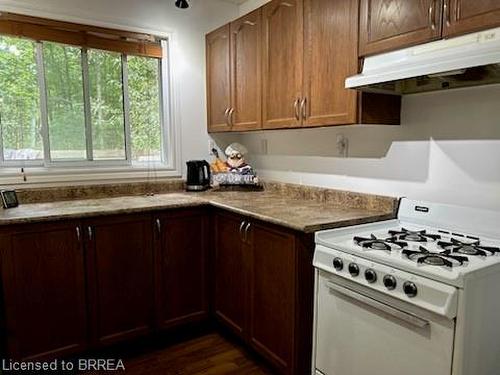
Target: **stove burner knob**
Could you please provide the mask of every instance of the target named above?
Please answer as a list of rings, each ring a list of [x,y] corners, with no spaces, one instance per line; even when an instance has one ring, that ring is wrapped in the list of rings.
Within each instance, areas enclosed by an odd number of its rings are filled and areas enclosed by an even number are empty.
[[[418,291],[417,288],[417,286],[412,282],[407,281],[407,282],[404,283],[403,288],[404,292],[408,297],[412,298],[416,296]]]
[[[352,275],[350,276],[357,277],[359,274],[359,266],[355,263],[350,263],[348,267],[349,273]]]
[[[385,286],[388,290],[393,290],[396,288],[397,284],[397,282],[394,276],[390,275],[385,275],[383,279],[383,282]]]
[[[343,262],[341,258],[337,257],[333,259],[333,265],[335,269],[335,270],[340,271],[343,269]]]
[[[367,269],[365,272],[365,278],[369,283],[373,283],[376,282],[377,278],[377,276],[376,272],[372,269]]]

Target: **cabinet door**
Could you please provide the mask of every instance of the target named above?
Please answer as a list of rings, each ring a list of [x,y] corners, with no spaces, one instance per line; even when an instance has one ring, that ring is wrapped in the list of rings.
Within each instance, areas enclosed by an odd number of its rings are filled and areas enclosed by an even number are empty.
[[[375,54],[390,50],[393,50],[430,41],[441,37],[442,0],[361,0],[360,13],[360,56]]]
[[[231,23],[231,58],[232,110],[230,114],[230,120],[233,131],[257,129],[261,127],[261,107],[262,97],[261,83],[262,79],[261,74],[261,31],[262,27],[261,16],[261,10],[259,9]]]
[[[79,223],[71,222],[63,224],[48,224],[17,228],[14,233],[7,233],[0,236],[0,244],[5,315],[7,334],[7,345],[8,357],[20,359],[46,359],[57,358],[84,350],[86,346],[87,336],[86,297],[84,273],[84,252],[81,239]]]
[[[291,373],[294,366],[295,320],[296,253],[294,235],[257,224],[251,229],[253,241],[250,264],[250,335],[251,345],[277,367],[281,373]]]
[[[231,106],[230,77],[230,26],[228,24],[212,32],[206,36],[206,63],[207,85],[207,97],[208,131],[213,132],[230,130],[228,119],[228,113]]]
[[[301,125],[301,120],[299,112],[300,101],[302,97],[303,35],[303,5],[302,0],[274,0],[262,7],[263,19],[263,128],[275,128],[296,127]]]
[[[357,74],[358,60],[356,45],[358,38],[357,18],[358,12],[358,0],[304,0],[304,93],[305,101],[301,109],[305,126],[317,126],[356,123],[356,105],[357,91],[345,89],[345,79],[349,76]]]
[[[156,298],[157,323],[160,328],[167,328],[176,325],[204,319],[208,316],[207,266],[207,232],[208,218],[204,210],[184,210],[176,212],[167,213],[155,219],[155,223],[157,234],[156,254],[155,263],[157,277]]]
[[[236,216],[221,213],[217,213],[215,217],[215,263],[214,272],[215,282],[214,305],[215,314],[218,319],[238,335],[242,337],[245,333],[247,302],[247,284],[246,280],[247,270],[241,236],[240,236],[242,224],[242,220]]]
[[[86,222],[85,229],[87,237],[89,252],[88,264],[89,268],[88,280],[91,294],[90,301],[92,320],[92,336],[96,344],[107,344],[146,333],[151,329],[153,314],[153,263],[152,232],[150,216],[131,216],[110,217]]]
[[[496,0],[477,0],[473,1],[457,0],[445,0],[444,21],[444,25],[443,36],[450,36],[487,29],[500,26],[500,1]]]

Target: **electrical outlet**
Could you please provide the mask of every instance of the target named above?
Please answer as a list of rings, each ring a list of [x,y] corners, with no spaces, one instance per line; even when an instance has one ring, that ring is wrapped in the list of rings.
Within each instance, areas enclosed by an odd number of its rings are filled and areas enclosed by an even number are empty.
[[[344,134],[339,134],[338,136],[337,134],[336,145],[338,152],[338,154],[342,157],[347,157],[348,155],[348,138],[343,135]]]
[[[213,155],[212,149],[216,148],[216,146],[215,142],[211,139],[209,139],[208,142],[208,149],[209,155]]]

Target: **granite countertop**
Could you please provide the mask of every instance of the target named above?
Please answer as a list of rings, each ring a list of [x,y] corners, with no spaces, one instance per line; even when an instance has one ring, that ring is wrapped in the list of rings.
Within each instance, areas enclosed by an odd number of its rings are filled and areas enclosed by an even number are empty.
[[[349,204],[335,203],[284,195],[283,193],[262,191],[263,192],[216,192],[196,193],[174,192],[149,196],[126,196],[109,198],[89,199],[41,203],[23,204],[16,208],[5,210],[0,210],[0,225],[31,223],[46,221],[92,217],[123,213],[134,213],[176,208],[210,205],[260,220],[276,224],[296,230],[309,233],[325,229],[390,219],[395,217],[395,211],[387,207],[378,209],[354,208]]]

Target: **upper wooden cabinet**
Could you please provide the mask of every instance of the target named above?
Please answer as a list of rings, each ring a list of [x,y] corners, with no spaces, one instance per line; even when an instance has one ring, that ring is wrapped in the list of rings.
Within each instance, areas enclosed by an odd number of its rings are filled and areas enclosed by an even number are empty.
[[[316,126],[357,123],[357,92],[345,88],[345,78],[358,72],[358,58],[355,46],[357,42],[357,26],[358,2],[351,0],[304,0],[304,89],[301,104],[301,113],[304,126]]]
[[[219,64],[222,71],[228,58],[231,66],[230,84],[223,80],[231,94],[231,106],[225,113],[226,124],[218,125],[209,119],[208,131],[235,131],[326,126],[362,123],[369,124],[399,124],[400,114],[400,98],[394,96],[363,94],[345,88],[345,78],[358,73],[358,0],[273,0],[257,10],[230,24],[230,52],[222,57],[207,48],[207,61],[209,73]],[[216,101],[210,98],[216,93],[210,88],[219,86],[221,82],[212,82],[214,75],[208,74],[209,109]],[[215,37],[223,32],[223,28],[207,35],[207,47]],[[223,107],[228,105],[220,99],[219,113],[223,113]]]
[[[360,7],[359,54],[363,56],[381,53],[431,41],[445,37],[450,37],[500,26],[500,0],[417,0],[413,1],[403,0],[361,0]]]
[[[206,63],[207,85],[207,118],[209,131],[226,131],[230,130],[228,116],[231,105],[230,76],[230,69],[231,65],[230,58],[230,26],[226,25],[206,35]]]
[[[262,80],[261,75],[261,41],[262,23],[261,10],[259,9],[229,24],[231,32],[230,39],[231,46],[230,50],[231,58],[231,108],[228,116],[231,129],[235,131],[257,129],[261,127],[261,114],[262,95],[261,84]]]
[[[496,0],[445,0],[443,31],[443,36],[452,36],[470,32],[478,31],[484,29],[500,26],[500,1]]]
[[[302,121],[299,109],[302,96],[303,54],[303,0],[273,0],[262,8],[263,20],[263,128],[299,127]]]
[[[359,41],[360,55],[369,55],[433,40],[441,38],[441,19],[443,0],[361,0],[360,7],[360,32]]]

